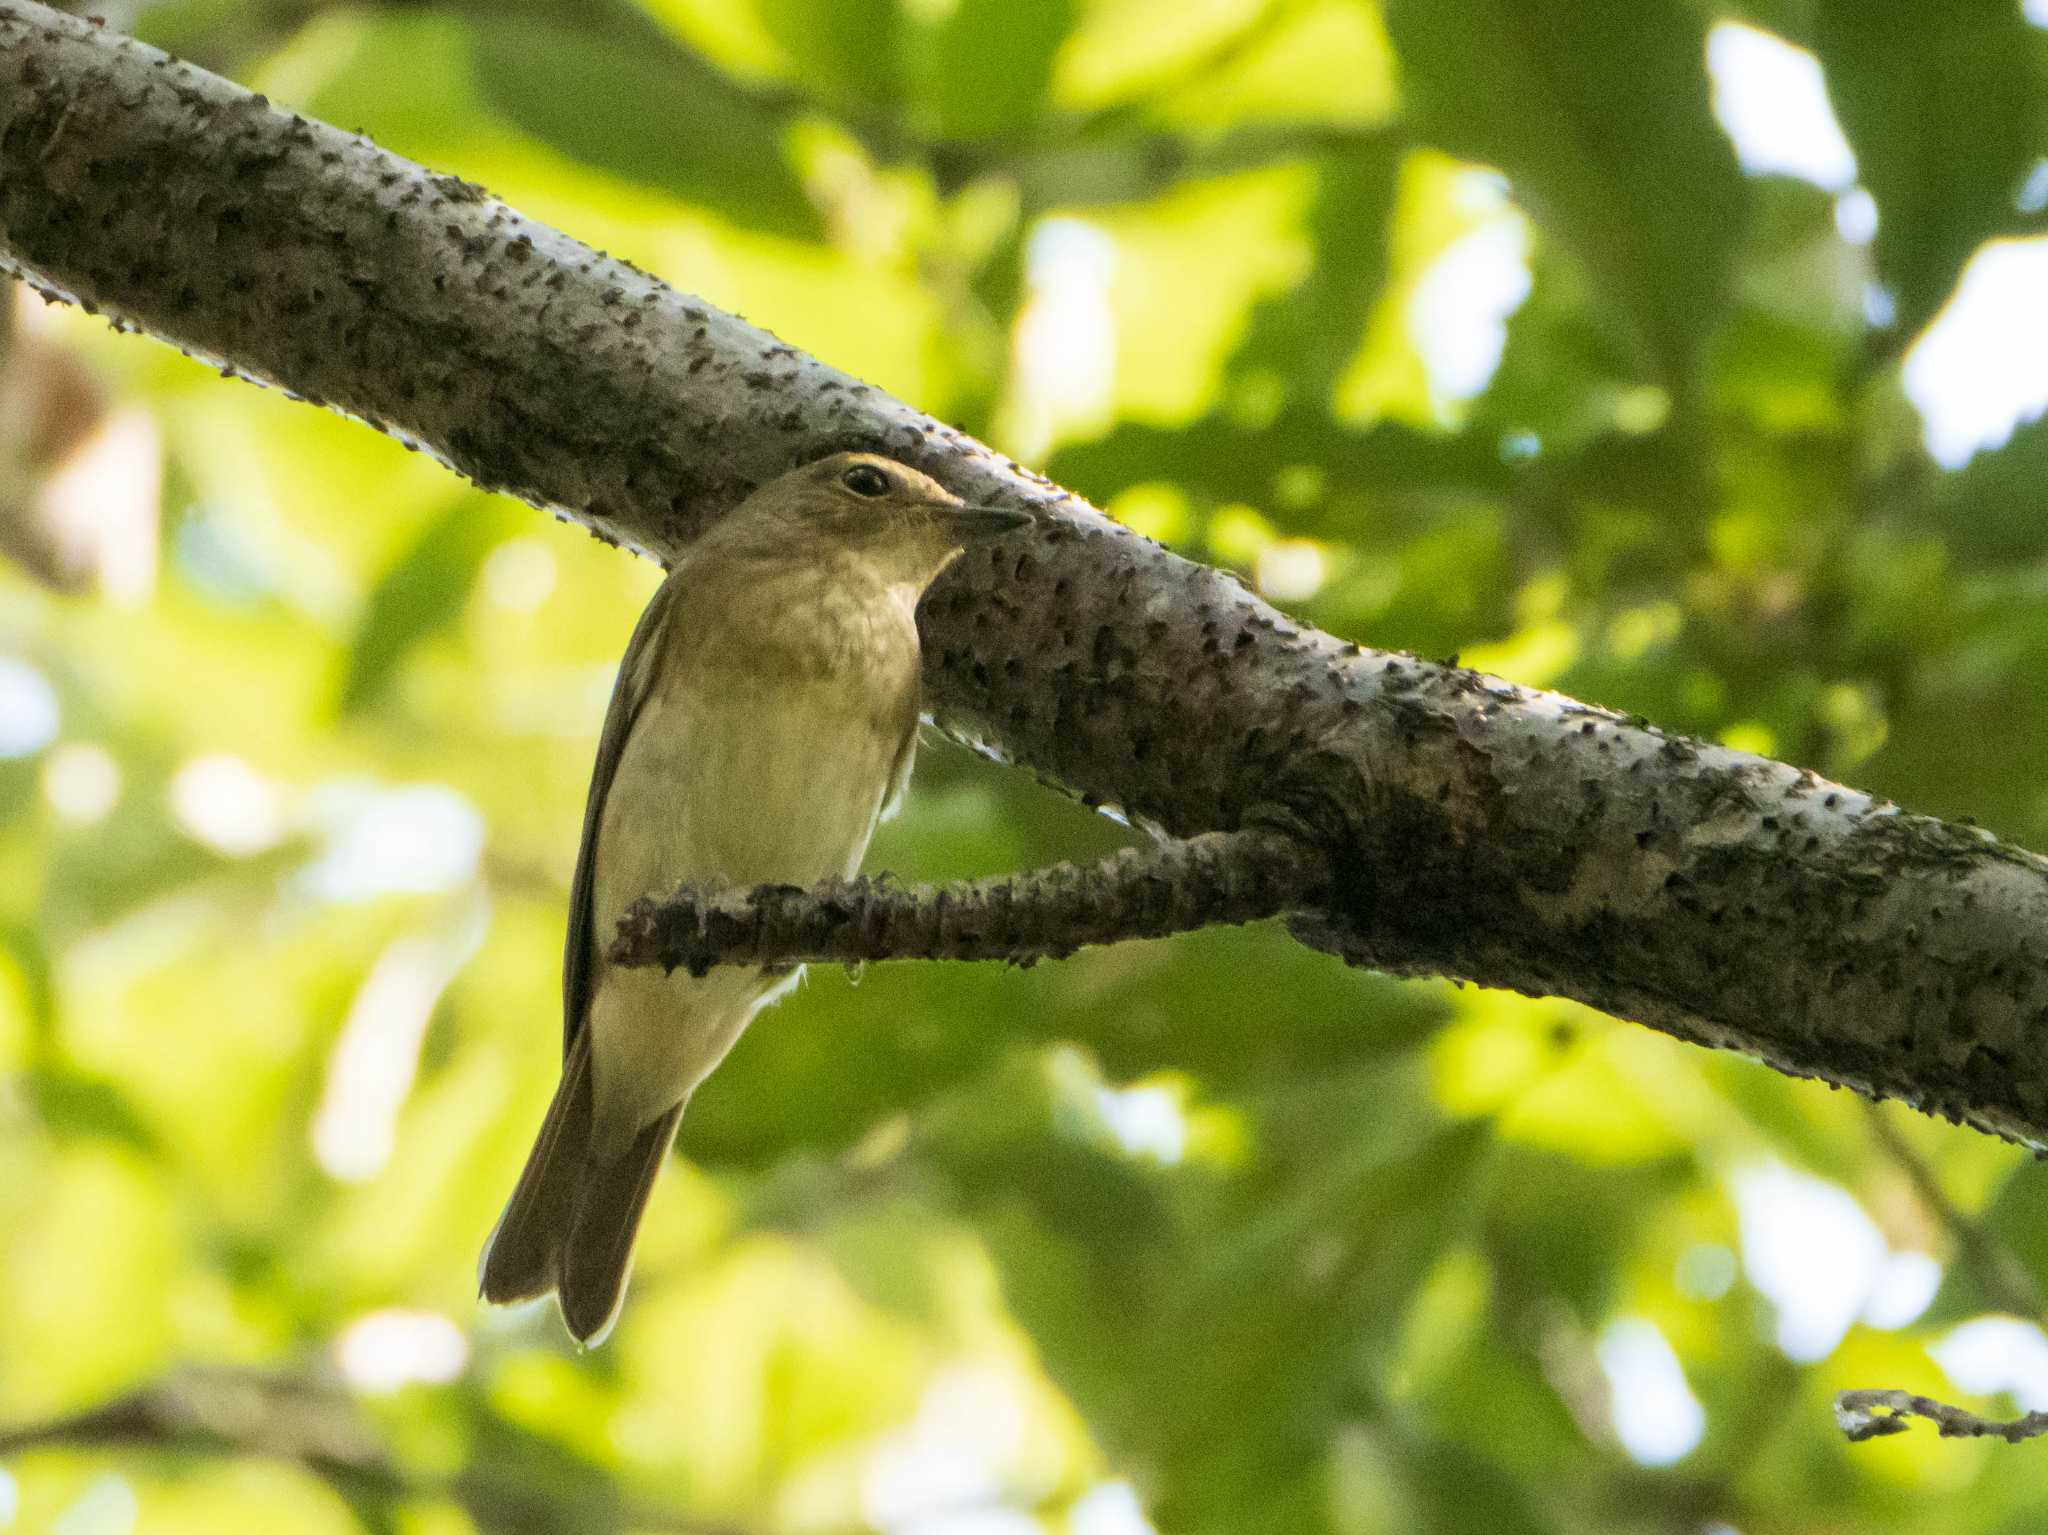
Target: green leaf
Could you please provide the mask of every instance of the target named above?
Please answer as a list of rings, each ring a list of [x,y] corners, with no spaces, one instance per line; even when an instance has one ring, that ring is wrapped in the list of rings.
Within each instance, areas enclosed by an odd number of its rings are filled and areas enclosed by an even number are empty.
[[[1074,0],[1038,0],[1026,5],[1011,0],[960,0],[940,21],[912,38],[911,47],[919,68],[918,108],[937,137],[959,140],[1020,136],[1042,114],[1055,56],[1074,23]]]
[[[1388,15],[1416,125],[1423,135],[1455,155],[1492,164],[1511,177],[1519,198],[1558,241],[1574,250],[1632,317],[1650,367],[1670,387],[1688,393],[1696,362],[1728,299],[1732,263],[1744,221],[1747,192],[1730,147],[1711,117],[1704,66],[1704,25],[1698,11],[1681,0],[1583,0],[1564,6],[1535,0],[1395,0]]]
[[[1960,472],[1938,476],[1931,493],[1915,504],[1928,531],[1940,533],[1961,567],[2011,572],[2039,559],[2048,551],[2048,422],[2036,421],[2021,425],[2006,443],[1976,455]]]
[[[259,860],[230,863],[212,849],[190,840],[138,792],[129,792],[92,837],[58,845],[51,860],[42,910],[45,937],[55,954],[70,937],[140,909],[169,893],[219,875],[247,890],[267,888],[276,871]],[[139,791],[148,781],[131,761],[131,780]]]
[[[1393,135],[1372,131],[1337,129],[1307,134],[1299,126],[1253,122],[1214,135],[1175,130],[1139,131],[1092,131],[1070,136],[1050,135],[1000,156],[1005,173],[1015,178],[1023,208],[1030,214],[1145,203],[1184,183],[1214,180],[1294,162],[1308,149],[1334,141],[1342,149],[1318,158],[1322,165],[1341,158],[1372,164],[1406,146]],[[1369,248],[1377,242],[1367,227],[1353,227],[1346,233]],[[973,155],[954,156],[971,171],[978,167]]]
[[[1053,454],[1048,473],[1100,504],[1135,486],[1166,480],[1217,502],[1241,501],[1265,510],[1274,504],[1283,474],[1296,466],[1313,465],[1334,491],[1364,488],[1385,496],[1407,491],[1501,493],[1510,485],[1510,473],[1487,443],[1426,433],[1392,422],[1357,430],[1339,425],[1319,406],[1287,411],[1271,422],[1249,425],[1215,414],[1183,427],[1162,427],[1126,421],[1101,438],[1062,447]],[[1309,522],[1289,521],[1289,531],[1314,532]]]
[[[31,1027],[38,1041],[47,1042],[52,1037],[56,1016],[56,998],[51,954],[44,934],[32,927],[6,923],[0,925],[0,949],[12,962],[19,980]]]
[[[1161,1512],[1183,1511],[1192,1523],[1222,1530],[1261,1505],[1268,1477],[1301,1474],[1325,1451],[1358,1402],[1377,1393],[1372,1377],[1392,1342],[1394,1325],[1419,1283],[1468,1218],[1471,1186],[1490,1162],[1491,1142],[1483,1126],[1470,1125],[1436,1131],[1389,1160],[1386,1146],[1326,1144],[1292,1186],[1267,1191],[1242,1227],[1221,1229],[1184,1259],[1147,1332],[1139,1365],[1150,1373],[1141,1408],[1161,1441],[1150,1449],[1177,1473],[1176,1499]]]
[[[467,131],[482,117],[470,77],[469,30],[458,17],[433,10],[361,8],[343,16],[333,13],[314,30],[329,33],[318,45],[334,54],[313,77],[311,92],[293,107],[346,128],[371,128],[382,146],[432,162],[462,151]],[[224,44],[234,50],[261,47],[261,37],[243,17]]]
[[[1586,1326],[1595,1325],[1616,1307],[1629,1255],[1641,1245],[1642,1230],[1667,1203],[1692,1187],[1689,1163],[1678,1157],[1632,1167],[1593,1166],[1559,1153],[1516,1147],[1504,1152],[1495,1185],[1497,1195],[1487,1215],[1489,1245],[1515,1283],[1563,1301]]]
[[[109,1081],[68,1069],[35,1067],[22,1074],[18,1083],[40,1122],[58,1134],[114,1141],[152,1158],[165,1157],[167,1150],[158,1135],[119,1088]]]
[[[1880,207],[1876,247],[1880,275],[1896,297],[1894,333],[1902,343],[1917,333],[1946,299],[1964,262],[1984,239],[2022,225],[2014,197],[2036,152],[2043,104],[2035,38],[2018,5],[2005,0],[1948,0],[1932,7],[1915,0],[1820,0],[1813,35],[1837,113],[1857,155],[1862,179]]]
[[[1435,1442],[1403,1445],[1405,1468],[1415,1500],[1426,1510],[1424,1529],[1436,1535],[1460,1535],[1464,1532],[1485,1530],[1488,1535],[1555,1535],[1565,1527],[1535,1504],[1529,1479],[1515,1477],[1459,1446]]]
[[[1986,1277],[2032,1285],[2037,1291],[2048,1295],[2048,1181],[2041,1178],[2039,1165],[2030,1159],[2016,1160],[1986,1207],[1966,1218],[1987,1238],[1983,1252],[1975,1257],[1965,1254],[1948,1266],[1940,1292],[1930,1309],[1928,1320],[1936,1325],[1956,1323],[2005,1305],[2004,1295],[1989,1293]],[[1986,1266],[2006,1272],[1987,1274]]]
[[[1388,271],[1388,237],[1404,144],[1390,137],[1361,143],[1345,153],[1326,156],[1321,162],[1317,198],[1308,222],[1316,260],[1310,275],[1296,288],[1259,304],[1244,341],[1230,363],[1232,370],[1271,369],[1284,379],[1291,398],[1327,408],[1339,378],[1360,344],[1371,307],[1385,283]]]
[[[892,101],[900,92],[901,31],[897,0],[756,0],[760,21],[793,63],[805,83],[850,104],[877,104]]]
[[[1089,1418],[1111,1453],[1153,1469],[1159,1527],[1202,1531],[1253,1528],[1282,1486],[1302,1495],[1300,1529],[1324,1528],[1323,1498],[1306,1496],[1342,1430],[1375,1395],[1402,1315],[1421,1280],[1480,1208],[1474,1193],[1494,1161],[1486,1125],[1444,1126],[1435,1116],[1420,1067],[1381,1064],[1297,1082],[1261,1101],[1252,1131],[1259,1153],[1242,1169],[1138,1163],[1087,1133],[1085,1100],[1031,1104],[1029,1079],[919,1139],[975,1215],[1003,1275],[1006,1298],[1033,1335],[1053,1377]],[[1022,1133],[1031,1117],[1050,1115],[1034,1146]]]
[[[609,32],[595,35],[543,20],[504,18],[477,24],[474,35],[474,63],[485,98],[520,128],[579,161],[714,210],[737,225],[794,238],[815,238],[822,226],[784,149],[791,104],[745,91],[716,69],[651,28],[642,38]]]
[[[415,542],[384,575],[369,598],[352,644],[336,707],[341,715],[357,714],[378,700],[412,652],[424,641],[457,621],[483,561],[521,519],[504,503],[477,495],[462,495],[428,525]]]
[[[1573,453],[1616,428],[1621,402],[1642,386],[1637,335],[1630,318],[1596,292],[1591,273],[1568,253],[1540,243],[1531,254],[1531,285],[1528,297],[1508,321],[1506,343],[1498,369],[1475,405],[1469,432],[1487,432],[1498,442],[1516,438],[1550,456]]]

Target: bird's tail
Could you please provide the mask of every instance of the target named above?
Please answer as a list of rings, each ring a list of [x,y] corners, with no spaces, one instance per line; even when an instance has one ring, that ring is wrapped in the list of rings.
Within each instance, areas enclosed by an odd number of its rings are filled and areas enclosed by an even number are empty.
[[[513,1304],[556,1292],[567,1330],[585,1347],[601,1343],[617,1318],[629,1275],[635,1237],[650,1191],[673,1140],[684,1106],[680,1103],[645,1126],[617,1156],[598,1156],[595,1138],[589,1031],[584,1029],[565,1061],[563,1076],[517,1186],[485,1246],[478,1270],[481,1296],[492,1304]]]

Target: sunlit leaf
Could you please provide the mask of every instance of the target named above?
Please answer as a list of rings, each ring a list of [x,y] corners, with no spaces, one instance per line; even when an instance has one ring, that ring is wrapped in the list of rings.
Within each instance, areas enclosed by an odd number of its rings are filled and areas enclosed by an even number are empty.
[[[1598,273],[1607,295],[1633,317],[1653,375],[1683,390],[1727,299],[1746,197],[1732,151],[1709,114],[1702,21],[1682,0],[1592,0],[1561,7],[1527,0],[1395,0],[1387,16],[1419,132],[1451,153],[1500,167],[1539,223]]]
[[[902,94],[901,64],[902,20],[896,0],[754,0],[760,20],[806,80],[813,82],[822,94],[861,108],[893,101]]]
[[[337,698],[338,711],[349,715],[377,702],[415,647],[459,621],[483,561],[503,539],[524,526],[523,516],[500,500],[465,494],[454,499],[385,574],[370,595],[359,622]]]
[[[59,1135],[93,1137],[122,1144],[145,1155],[161,1155],[165,1149],[160,1139],[115,1085],[71,1071],[37,1067],[23,1074],[20,1083],[39,1118]]]
[[[55,1015],[55,997],[48,948],[41,934],[26,926],[0,924],[0,949],[6,953],[18,982],[30,1032],[35,1037],[47,1037]]]
[[[2021,225],[2017,199],[2025,172],[2039,154],[2044,93],[2037,39],[2017,6],[1998,0],[1951,0],[1932,8],[1905,0],[1819,0],[1812,37],[1826,72],[1830,96],[1857,156],[1861,180],[1879,204],[1877,248],[1880,275],[1894,294],[1896,335],[1901,343],[1916,334],[1947,297],[1965,260],[1985,238]]]
[[[1388,232],[1400,167],[1400,142],[1362,143],[1348,153],[1326,156],[1321,163],[1317,198],[1308,220],[1314,247],[1315,268],[1296,289],[1261,303],[1230,366],[1237,371],[1267,368],[1282,378],[1288,397],[1311,405],[1326,404],[1363,331],[1366,319],[1387,275]]]
[[[2022,424],[2005,444],[1978,454],[1959,472],[1941,478],[1933,488],[1928,526],[1940,529],[1956,557],[1973,568],[2010,569],[2040,558],[2048,546],[2048,421]]]
[[[918,106],[937,137],[959,139],[1022,137],[1030,131],[1043,108],[1055,56],[1073,21],[1074,0],[1046,0],[1021,6],[1010,0],[959,0],[932,26],[913,34],[909,45],[918,61]]]
[[[785,139],[791,105],[750,93],[654,30],[637,42],[613,35],[590,36],[575,28],[513,17],[478,26],[473,43],[476,68],[486,99],[524,130],[578,160],[632,181],[705,206],[739,226],[798,237],[816,234],[820,222],[786,154]]]
[[[1184,428],[1163,428],[1125,421],[1103,438],[1062,446],[1053,457],[1050,468],[1057,478],[1105,504],[1135,486],[1165,480],[1218,502],[1237,502],[1272,509],[1283,518],[1287,470],[1311,465],[1322,493],[1334,499],[1353,492],[1392,497],[1407,492],[1500,491],[1509,481],[1508,469],[1486,445],[1466,439],[1427,435],[1393,423],[1361,430],[1344,428],[1319,409],[1305,409],[1255,427],[1220,416],[1208,416]],[[1287,521],[1296,531],[1342,531],[1313,517]]]

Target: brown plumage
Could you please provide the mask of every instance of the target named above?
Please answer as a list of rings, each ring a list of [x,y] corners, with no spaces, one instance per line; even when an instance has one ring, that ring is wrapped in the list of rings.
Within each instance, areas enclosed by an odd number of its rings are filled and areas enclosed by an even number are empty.
[[[841,454],[798,469],[760,489],[691,546],[650,601],[624,654],[597,752],[571,898],[564,968],[565,1062],[562,1079],[522,1175],[480,1259],[479,1286],[487,1302],[511,1303],[556,1293],[567,1329],[586,1346],[602,1341],[619,1314],[638,1224],[691,1092],[717,1066],[756,1012],[794,984],[800,971],[717,967],[701,978],[610,966],[604,952],[627,905],[682,884],[810,883],[856,871],[876,824],[900,796],[911,771],[918,714],[917,599],[967,540],[1021,525],[1023,513],[965,506],[926,475],[875,455]]]

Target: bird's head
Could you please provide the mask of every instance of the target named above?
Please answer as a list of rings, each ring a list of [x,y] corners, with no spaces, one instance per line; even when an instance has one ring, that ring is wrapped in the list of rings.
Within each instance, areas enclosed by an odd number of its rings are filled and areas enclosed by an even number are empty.
[[[727,520],[774,532],[789,543],[871,561],[899,577],[925,585],[966,545],[1022,527],[1032,519],[1021,510],[970,505],[919,470],[873,453],[845,452],[804,465],[761,487]]]

